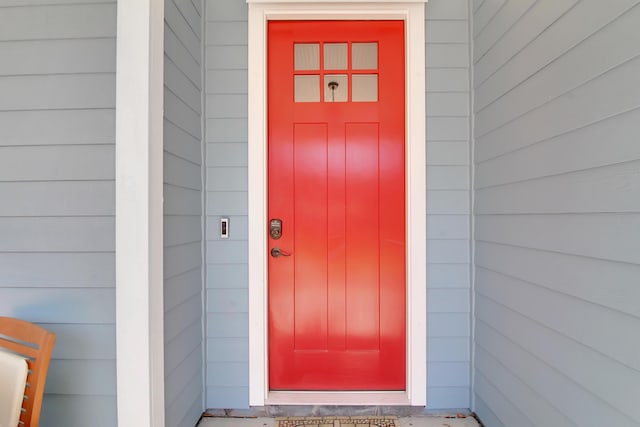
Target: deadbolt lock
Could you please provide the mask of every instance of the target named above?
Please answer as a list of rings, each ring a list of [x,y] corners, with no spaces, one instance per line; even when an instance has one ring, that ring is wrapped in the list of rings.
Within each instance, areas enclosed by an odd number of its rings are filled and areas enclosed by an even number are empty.
[[[277,240],[281,238],[282,236],[282,220],[280,219],[271,219],[270,222],[269,229],[269,233],[272,239]]]

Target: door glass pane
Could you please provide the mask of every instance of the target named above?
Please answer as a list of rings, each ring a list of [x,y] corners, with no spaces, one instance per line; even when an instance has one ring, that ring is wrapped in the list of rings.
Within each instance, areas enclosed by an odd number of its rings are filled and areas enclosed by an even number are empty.
[[[346,43],[329,43],[324,45],[324,70],[346,70],[348,66],[348,47]]]
[[[355,70],[369,69],[373,70],[378,68],[378,43],[353,43],[352,48],[352,68]]]
[[[348,102],[348,79],[347,75],[324,75],[324,102]]]
[[[352,102],[374,102],[378,101],[378,76],[374,74],[372,75],[354,75],[352,77]]]
[[[310,44],[296,43],[294,46],[294,66],[295,70],[319,70],[320,66],[319,51],[319,44]]]
[[[295,102],[320,102],[320,75],[296,75],[294,78],[294,98]]]

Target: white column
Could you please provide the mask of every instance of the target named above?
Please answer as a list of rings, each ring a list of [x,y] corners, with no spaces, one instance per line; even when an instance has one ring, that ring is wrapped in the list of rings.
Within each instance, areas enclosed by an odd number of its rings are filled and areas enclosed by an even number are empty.
[[[117,0],[117,78],[116,101],[116,310],[118,427],[164,427],[163,265],[163,49],[164,0]]]

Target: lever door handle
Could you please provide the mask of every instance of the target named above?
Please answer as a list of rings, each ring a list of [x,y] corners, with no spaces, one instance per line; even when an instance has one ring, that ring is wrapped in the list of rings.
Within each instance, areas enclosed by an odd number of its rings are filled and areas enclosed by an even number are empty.
[[[291,256],[291,253],[285,251],[280,249],[281,248],[274,247],[276,248],[272,248],[270,252],[271,256],[275,258],[282,256]]]

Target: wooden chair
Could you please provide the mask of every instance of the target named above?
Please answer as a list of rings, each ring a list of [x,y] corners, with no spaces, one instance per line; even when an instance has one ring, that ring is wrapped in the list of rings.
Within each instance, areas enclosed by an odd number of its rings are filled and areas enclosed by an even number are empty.
[[[0,317],[0,348],[20,355],[26,358],[29,369],[20,419],[20,427],[38,427],[47,373],[55,341],[55,334],[27,321],[6,317]]]

